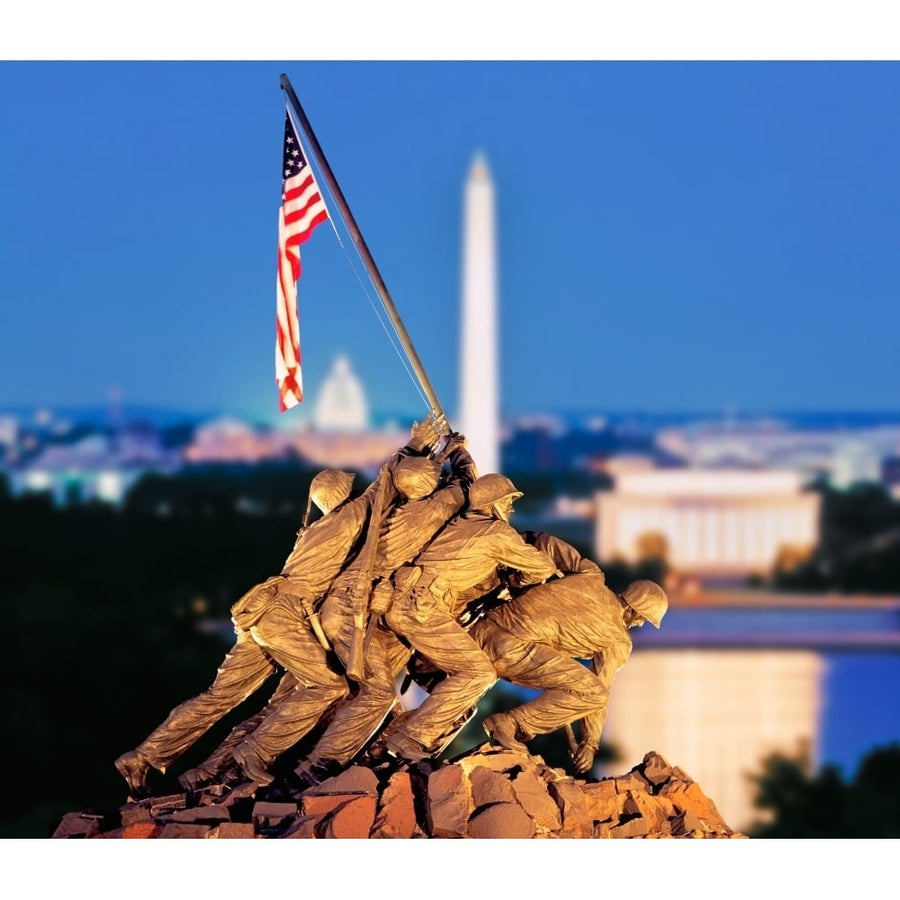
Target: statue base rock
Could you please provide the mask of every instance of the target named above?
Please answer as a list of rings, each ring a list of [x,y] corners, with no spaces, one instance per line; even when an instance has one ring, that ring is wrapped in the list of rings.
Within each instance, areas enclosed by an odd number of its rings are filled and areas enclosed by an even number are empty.
[[[745,838],[726,825],[713,803],[684,771],[670,764],[657,752],[648,752],[641,763],[622,776],[579,779],[546,765],[542,758],[485,744],[452,761],[428,761],[382,769],[355,765],[316,786],[300,791],[278,783],[262,787],[251,782],[233,787],[214,784],[195,793],[182,793],[129,801],[115,813],[67,813],[53,833],[53,838],[503,838],[540,839],[559,838]]]

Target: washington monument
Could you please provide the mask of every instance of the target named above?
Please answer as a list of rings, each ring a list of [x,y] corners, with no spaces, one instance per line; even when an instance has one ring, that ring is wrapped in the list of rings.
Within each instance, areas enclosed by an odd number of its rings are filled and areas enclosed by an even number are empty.
[[[500,472],[499,449],[498,352],[497,345],[497,265],[494,187],[484,155],[479,152],[475,156],[466,182],[464,196],[460,360],[460,430],[467,438],[471,455],[481,473]]]

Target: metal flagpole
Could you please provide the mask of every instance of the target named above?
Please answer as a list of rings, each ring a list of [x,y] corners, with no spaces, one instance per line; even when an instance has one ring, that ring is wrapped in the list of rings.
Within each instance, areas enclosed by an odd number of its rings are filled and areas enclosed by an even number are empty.
[[[281,74],[280,79],[281,88],[285,91],[315,153],[321,170],[336,201],[350,233],[358,249],[391,320],[423,390],[440,425],[449,433],[446,416],[409,336],[358,226],[330,167],[306,115],[286,74]]]

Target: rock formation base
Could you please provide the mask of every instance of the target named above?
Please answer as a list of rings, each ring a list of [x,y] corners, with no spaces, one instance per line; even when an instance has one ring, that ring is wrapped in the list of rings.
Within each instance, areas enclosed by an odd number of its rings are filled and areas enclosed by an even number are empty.
[[[56,828],[53,838],[402,838],[542,838],[744,838],[725,823],[713,803],[687,774],[653,751],[623,776],[579,779],[546,765],[541,757],[484,745],[453,761],[429,761],[379,770],[356,765],[314,787],[299,791],[277,783],[262,788],[251,782],[233,787],[214,785],[194,793],[182,793],[130,801],[113,813],[67,813]]]

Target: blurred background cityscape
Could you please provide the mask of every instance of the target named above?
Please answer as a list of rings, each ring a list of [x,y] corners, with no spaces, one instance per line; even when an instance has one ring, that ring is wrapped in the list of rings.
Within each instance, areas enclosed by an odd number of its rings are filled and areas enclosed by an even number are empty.
[[[585,330],[580,316],[563,313],[537,338],[522,331],[514,264],[530,205],[518,196],[512,217],[503,217],[503,187],[516,177],[504,151],[475,156],[462,183],[463,237],[469,232],[469,188],[479,165],[501,183],[496,223],[493,196],[479,215],[488,216],[489,262],[479,309],[500,302],[499,358],[470,357],[457,333],[455,299],[426,336],[423,355],[444,376],[474,377],[484,396],[498,395],[482,450],[524,492],[511,522],[516,528],[551,531],[597,561],[617,590],[638,576],[664,583],[672,604],[661,629],[634,632],[635,654],[616,679],[596,774],[618,774],[654,749],[698,781],[732,827],[761,836],[879,837],[900,835],[900,427],[900,409],[890,404],[899,372],[881,349],[895,340],[897,259],[868,246],[885,263],[866,314],[872,345],[855,347],[861,372],[867,356],[879,362],[855,382],[857,405],[833,353],[797,352],[802,378],[825,392],[813,401],[797,392],[785,363],[765,359],[764,340],[754,345],[756,374],[740,359],[746,302],[734,302],[734,331],[712,328],[712,304],[701,302],[673,316],[691,329],[709,328],[703,388],[742,370],[749,399],[759,378],[759,402],[714,404],[710,394],[683,392],[680,405],[651,394],[642,356],[669,350],[652,377],[658,383],[698,361],[654,336],[662,329],[652,321],[567,351],[567,337]],[[249,587],[279,570],[293,543],[311,477],[323,466],[354,470],[361,490],[392,450],[405,443],[414,414],[372,367],[370,340],[363,351],[329,333],[311,348],[302,415],[248,415],[248,390],[183,374],[186,405],[179,407],[176,376],[160,404],[132,399],[121,385],[123,367],[83,366],[49,367],[60,394],[33,403],[45,365],[31,379],[14,359],[24,333],[34,337],[40,315],[25,328],[8,330],[10,369],[0,407],[0,554],[6,575],[0,592],[12,641],[3,659],[4,757],[11,780],[0,819],[2,836],[47,836],[65,811],[119,806],[126,795],[111,760],[143,738],[175,704],[205,688],[230,641],[229,606]],[[900,84],[897,67],[792,72],[763,68],[772,88],[820,78],[826,98],[870,78],[883,86]],[[521,392],[509,403],[507,368],[524,362],[561,386],[557,402],[524,414]],[[869,282],[861,276],[858,300],[831,298],[820,314],[852,341]],[[259,698],[205,737],[184,762],[198,761]],[[879,181],[879,217],[897,214],[898,183]],[[301,280],[301,332],[307,307],[322,306],[314,273]],[[25,291],[20,252],[10,251],[7,288]],[[483,427],[465,410],[450,423],[480,443]],[[789,348],[803,342],[772,319],[765,326]],[[881,124],[876,143],[898,147],[898,126]],[[236,382],[257,383],[272,384],[236,360]],[[487,702],[516,703],[515,689],[501,683]],[[165,336],[161,345],[137,354],[167,368]],[[93,406],[72,401],[78,379],[97,398]],[[443,263],[433,269],[453,287],[467,280]],[[626,344],[605,371],[582,367]],[[72,76],[105,85],[104,67]],[[304,267],[313,270],[319,243],[304,249]],[[486,70],[499,81],[517,81],[503,66]],[[567,763],[550,744],[541,748],[555,766]],[[708,74],[676,71],[696,86]],[[181,320],[162,335],[191,331]],[[811,256],[820,264],[830,253],[822,246]],[[462,741],[481,742],[478,730],[465,732]],[[604,308],[634,307],[609,297]],[[707,184],[711,198],[731,189]],[[460,257],[458,231],[448,255]],[[389,68],[389,82],[410,82]],[[252,66],[225,75],[240,80]]]

